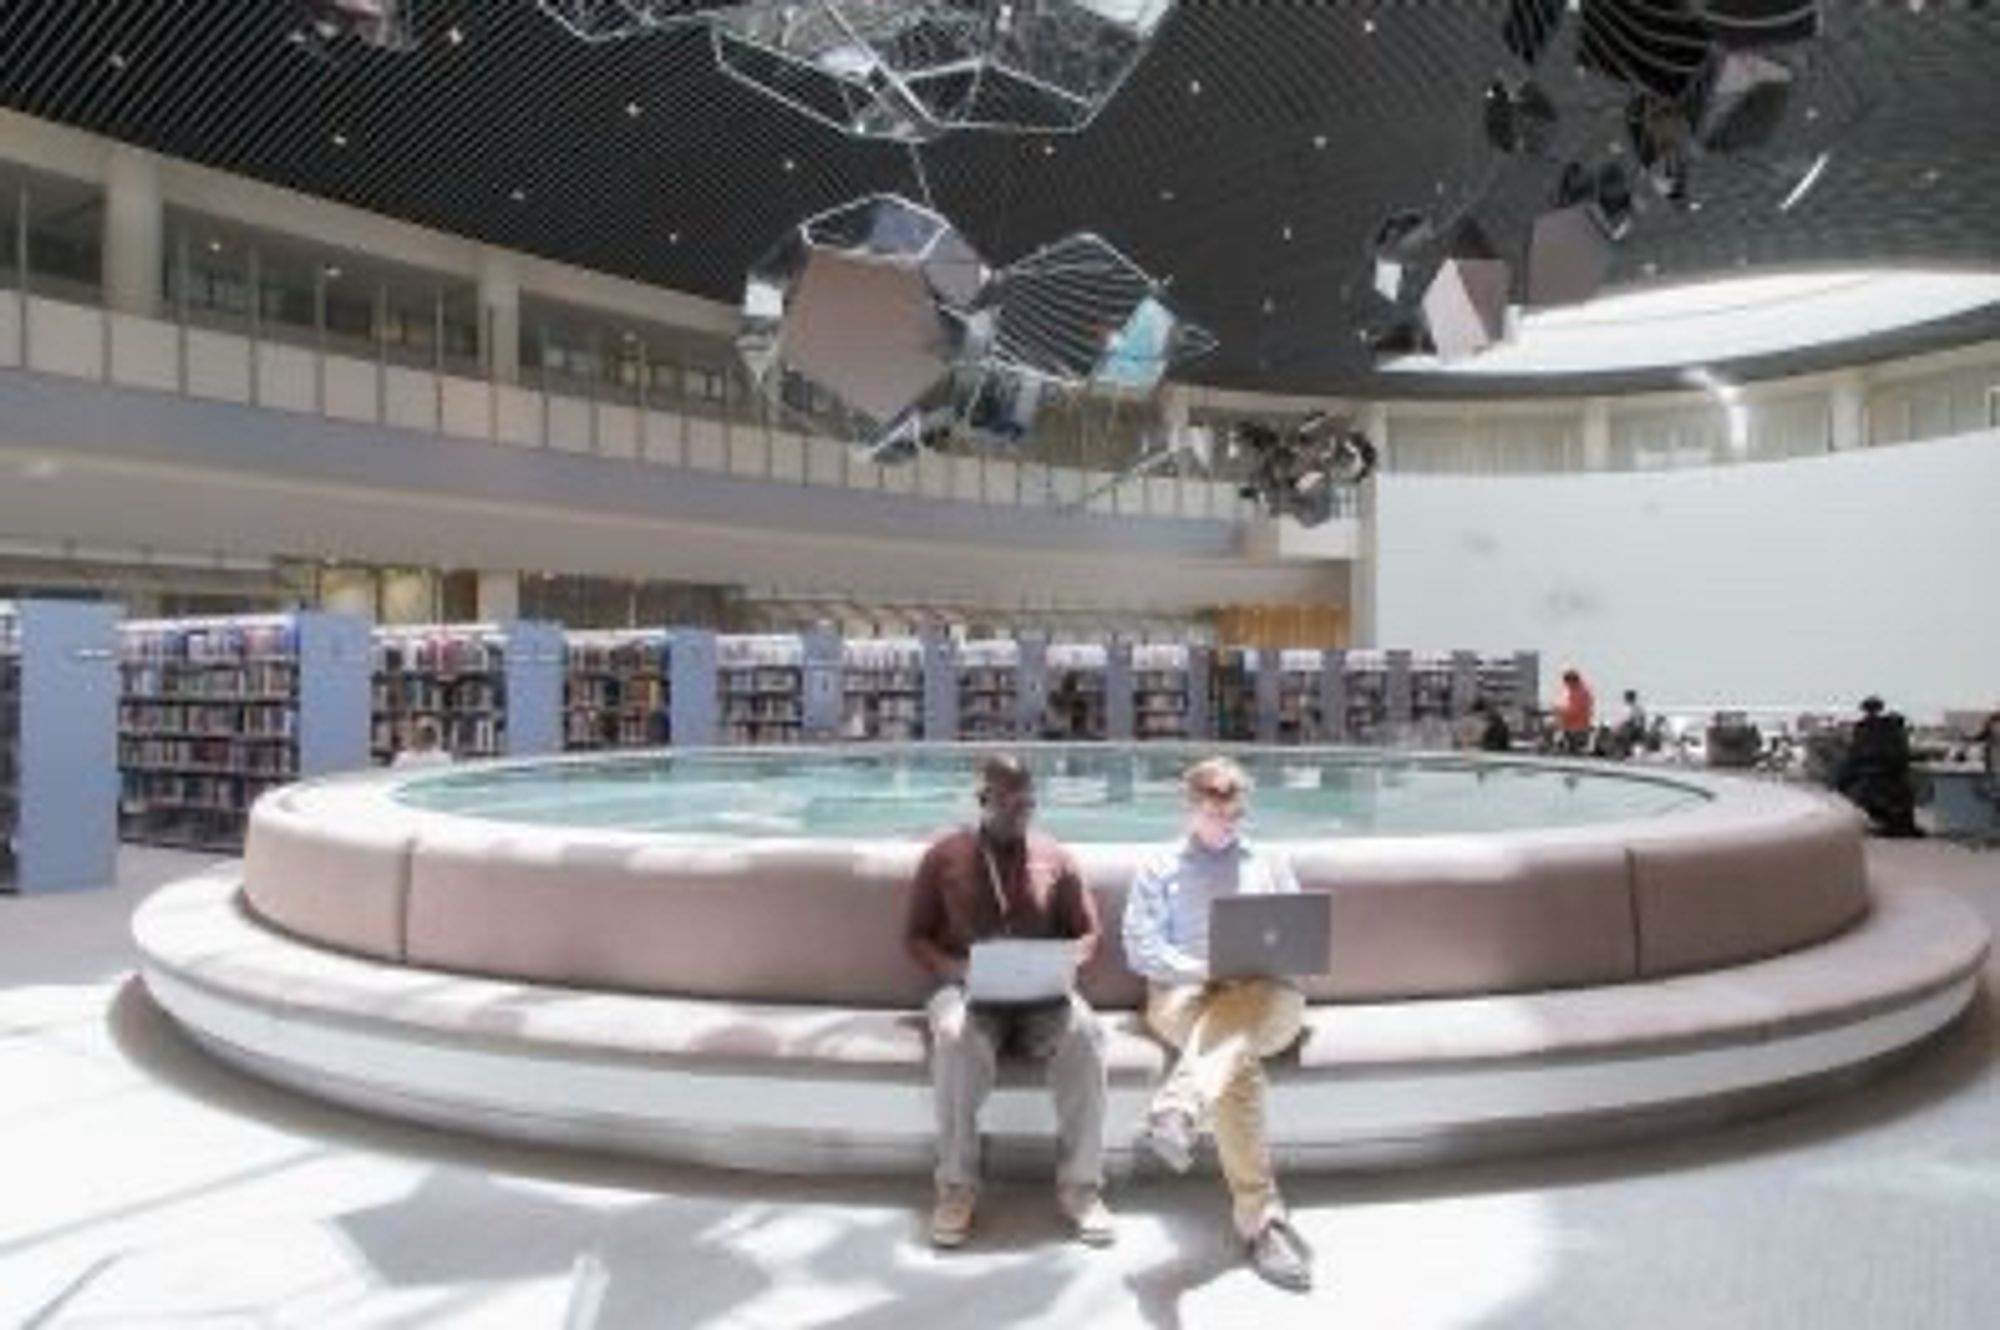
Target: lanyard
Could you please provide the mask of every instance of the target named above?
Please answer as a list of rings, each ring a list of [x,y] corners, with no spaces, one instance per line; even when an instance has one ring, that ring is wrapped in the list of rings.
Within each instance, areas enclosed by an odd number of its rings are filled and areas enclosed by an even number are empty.
[[[997,862],[990,847],[982,835],[979,839],[979,846],[989,885],[995,900],[1000,924],[1003,934],[1011,935],[1011,925],[1008,915],[1007,902]]]

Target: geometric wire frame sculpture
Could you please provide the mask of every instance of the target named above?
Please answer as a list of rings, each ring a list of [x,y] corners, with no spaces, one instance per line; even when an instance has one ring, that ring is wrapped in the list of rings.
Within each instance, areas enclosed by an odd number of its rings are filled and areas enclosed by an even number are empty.
[[[960,128],[1039,133],[1077,131],[1088,125],[1142,59],[1176,0],[736,0],[537,0],[538,5],[574,34],[589,41],[611,40],[696,20],[710,25],[718,68],[727,76],[843,133],[868,138],[923,143]]]
[[[1213,348],[1215,339],[1171,309],[1159,284],[1107,242],[1093,234],[1067,237],[995,273],[940,214],[899,196],[877,195],[819,214],[797,227],[753,267],[746,281],[738,346],[753,381],[812,432],[846,438],[874,462],[903,461],[954,438],[982,445],[1019,444],[1032,432],[1040,406],[1058,394],[1102,390],[1150,395],[1173,363]]]

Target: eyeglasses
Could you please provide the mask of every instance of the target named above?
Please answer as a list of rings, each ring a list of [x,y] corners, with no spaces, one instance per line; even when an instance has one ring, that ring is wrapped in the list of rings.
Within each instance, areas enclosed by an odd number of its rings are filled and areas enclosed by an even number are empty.
[[[1240,819],[1246,812],[1245,802],[1240,794],[1226,794],[1206,792],[1199,792],[1196,796],[1196,805],[1200,811],[1230,820]]]

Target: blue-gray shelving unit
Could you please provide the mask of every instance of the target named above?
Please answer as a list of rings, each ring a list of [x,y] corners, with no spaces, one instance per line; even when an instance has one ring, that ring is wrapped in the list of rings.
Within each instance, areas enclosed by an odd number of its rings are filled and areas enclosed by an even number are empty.
[[[1114,639],[1107,645],[1103,686],[1103,698],[1105,721],[1105,738],[1115,742],[1130,742],[1135,736],[1134,678],[1133,669],[1133,645],[1128,639]]]
[[[821,743],[839,738],[844,717],[845,685],[845,644],[842,635],[830,626],[818,625],[801,634],[801,690],[800,707],[803,736],[807,742]]]
[[[1325,651],[1325,664],[1321,679],[1320,711],[1324,740],[1333,743],[1343,742],[1351,738],[1348,710],[1348,694],[1346,674],[1346,653],[1343,649],[1336,648]]]
[[[923,734],[926,740],[948,742],[958,738],[960,721],[958,670],[956,643],[944,628],[930,624],[919,633],[922,656],[922,688]]]
[[[1281,722],[1282,652],[1277,648],[1258,648],[1247,663],[1254,672],[1254,737],[1256,742],[1263,745],[1273,745],[1279,741]]]
[[[1017,739],[1034,739],[1040,736],[1048,698],[1048,638],[1039,634],[1024,634],[1017,639],[1018,652],[1015,673],[1013,737]]]
[[[718,732],[717,634],[706,628],[681,627],[669,629],[670,723],[673,744],[677,747],[704,747],[716,744]]]
[[[371,641],[369,623],[355,615],[330,612],[302,612],[295,615],[298,664],[297,774],[303,778],[363,769],[369,764]]]
[[[1187,649],[1186,663],[1188,699],[1186,738],[1197,741],[1214,739],[1216,726],[1212,695],[1212,682],[1215,660],[1214,648],[1204,645],[1190,645]]]
[[[97,603],[37,600],[0,604],[0,888],[20,893],[53,892],[111,885],[115,881],[118,814],[116,606]]]
[[[549,622],[521,620],[506,622],[501,629],[505,682],[505,720],[504,753],[511,758],[562,752],[564,738],[562,716],[567,649],[562,626]]]

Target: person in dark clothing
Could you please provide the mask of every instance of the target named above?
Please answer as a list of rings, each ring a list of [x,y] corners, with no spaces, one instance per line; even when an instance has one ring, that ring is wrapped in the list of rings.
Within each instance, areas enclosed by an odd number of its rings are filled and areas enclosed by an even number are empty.
[[[1504,716],[1498,708],[1492,707],[1482,700],[1474,704],[1474,710],[1484,709],[1484,721],[1479,740],[1480,750],[1492,752],[1510,752],[1513,745],[1513,734]]]
[[[1891,837],[1913,837],[1923,835],[1914,818],[1915,803],[1907,722],[1899,713],[1887,712],[1880,697],[1869,696],[1860,703],[1861,717],[1855,722],[1845,757],[1836,778],[1836,788],[1866,813],[1876,831]]]

